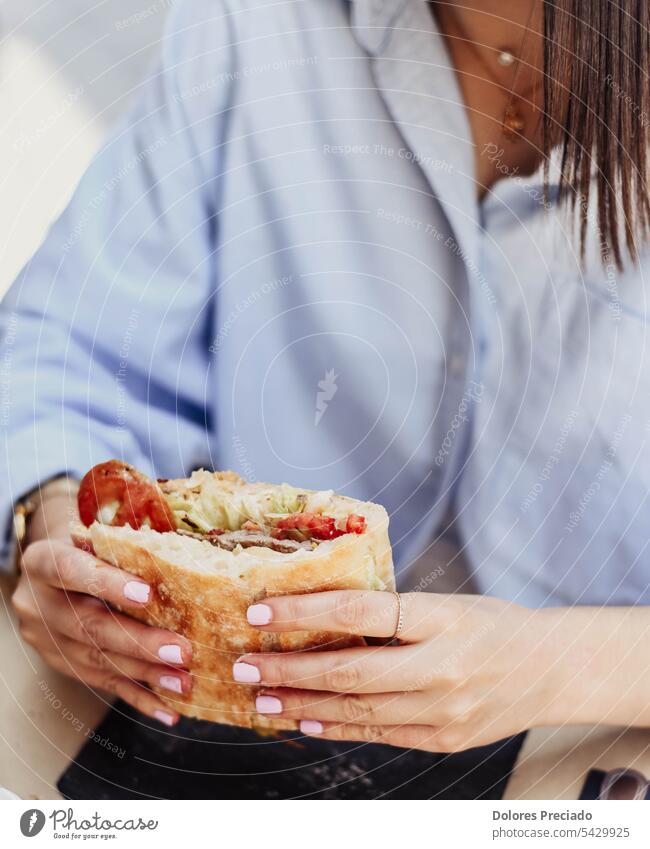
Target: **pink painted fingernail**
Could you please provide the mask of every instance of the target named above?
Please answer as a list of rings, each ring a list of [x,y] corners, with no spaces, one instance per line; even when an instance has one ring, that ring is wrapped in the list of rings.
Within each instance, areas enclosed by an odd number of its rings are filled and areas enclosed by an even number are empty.
[[[168,726],[173,726],[175,723],[175,717],[172,715],[162,710],[155,710],[154,713],[154,717],[159,721],[164,724]]]
[[[182,652],[179,645],[162,645],[157,652],[160,659],[167,663],[174,664],[182,664]]]
[[[162,675],[159,680],[159,685],[163,688],[182,695],[182,682],[179,677],[171,675]]]
[[[247,608],[247,619],[249,623],[254,626],[261,626],[269,624],[272,620],[273,611],[268,605],[262,604],[255,604]]]
[[[256,709],[259,714],[281,714],[283,708],[281,700],[273,696],[261,695],[256,697]]]
[[[318,734],[323,732],[323,727],[321,722],[313,720],[301,720],[299,725],[301,733],[308,734]]]
[[[243,662],[238,661],[233,666],[233,677],[236,682],[243,683],[259,683],[261,680],[260,671],[256,666]]]
[[[129,581],[124,585],[123,590],[124,595],[128,600],[143,604],[148,602],[150,597],[150,586],[145,583],[137,581]]]

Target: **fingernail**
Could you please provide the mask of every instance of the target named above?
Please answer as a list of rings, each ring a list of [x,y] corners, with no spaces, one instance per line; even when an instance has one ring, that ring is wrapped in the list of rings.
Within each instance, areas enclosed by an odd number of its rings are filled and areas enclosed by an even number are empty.
[[[318,734],[323,732],[323,727],[321,722],[313,720],[301,720],[299,726],[301,732],[305,734]]]
[[[262,604],[255,604],[247,608],[247,619],[250,625],[260,626],[269,624],[272,620],[272,610],[268,605]]]
[[[261,680],[260,671],[255,665],[237,661],[233,666],[233,677],[236,682],[243,683],[259,683]]]
[[[283,708],[281,700],[276,697],[264,695],[261,695],[256,697],[256,709],[259,714],[281,714]]]
[[[159,680],[159,685],[163,688],[182,695],[182,682],[179,677],[170,675],[162,675]]]
[[[167,663],[174,664],[182,664],[182,652],[179,645],[162,645],[157,653],[160,659]]]
[[[172,715],[162,710],[155,710],[154,713],[154,717],[159,721],[164,724],[168,726],[173,726],[175,723],[175,717]]]
[[[128,600],[140,603],[146,603],[149,601],[150,593],[150,587],[145,583],[137,581],[129,581],[124,585],[123,590],[124,595]]]

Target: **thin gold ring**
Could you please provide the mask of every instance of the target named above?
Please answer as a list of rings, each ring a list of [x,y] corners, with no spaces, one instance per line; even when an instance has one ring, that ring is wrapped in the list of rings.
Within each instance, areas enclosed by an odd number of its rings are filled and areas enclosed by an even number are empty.
[[[394,640],[399,638],[404,626],[404,608],[401,596],[397,591],[394,594],[397,600],[398,606],[398,612],[397,623],[395,631],[392,638]]]

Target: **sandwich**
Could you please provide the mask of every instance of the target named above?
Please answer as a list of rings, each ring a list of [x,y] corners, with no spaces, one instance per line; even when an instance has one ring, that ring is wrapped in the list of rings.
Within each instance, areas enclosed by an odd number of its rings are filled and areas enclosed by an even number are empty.
[[[147,582],[152,588],[151,601],[143,608],[128,612],[146,623],[182,634],[193,644],[193,689],[189,695],[173,695],[156,689],[160,698],[181,714],[227,724],[275,730],[295,730],[296,722],[279,717],[259,716],[254,709],[256,687],[232,682],[232,664],[245,653],[329,650],[363,644],[361,637],[323,632],[264,633],[250,626],[246,618],[247,607],[269,596],[344,589],[395,590],[387,514],[383,506],[338,495],[331,491],[312,491],[283,484],[248,483],[233,472],[194,471],[188,479],[154,481],[127,464],[114,460],[93,467],[82,480],[78,492],[79,522],[73,522],[70,535],[77,546]]]

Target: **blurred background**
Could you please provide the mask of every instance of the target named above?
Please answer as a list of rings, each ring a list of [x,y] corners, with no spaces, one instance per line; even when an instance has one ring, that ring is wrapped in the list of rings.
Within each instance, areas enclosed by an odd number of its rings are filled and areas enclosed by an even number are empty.
[[[113,124],[128,107],[156,59],[165,18],[174,1],[86,0],[0,0],[0,210],[0,297],[40,243],[53,220],[65,206],[81,174]]]

